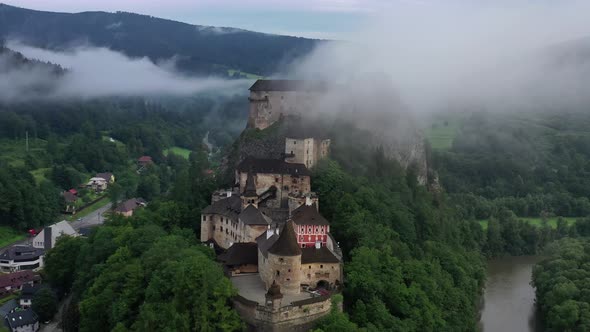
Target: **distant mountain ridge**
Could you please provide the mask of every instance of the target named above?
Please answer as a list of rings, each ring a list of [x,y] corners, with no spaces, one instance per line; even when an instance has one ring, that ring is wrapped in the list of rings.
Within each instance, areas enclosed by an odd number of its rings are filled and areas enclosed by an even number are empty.
[[[0,4],[0,37],[7,40],[14,39],[33,46],[57,50],[61,50],[81,45],[89,45],[109,48],[123,53],[131,57],[148,57],[155,62],[175,58],[178,69],[185,72],[211,75],[230,76],[236,71],[261,75],[269,75],[275,72],[284,64],[311,51],[321,40],[267,34],[232,28],[193,25],[155,17],[125,12],[110,13],[106,12],[59,13],[33,10]]]

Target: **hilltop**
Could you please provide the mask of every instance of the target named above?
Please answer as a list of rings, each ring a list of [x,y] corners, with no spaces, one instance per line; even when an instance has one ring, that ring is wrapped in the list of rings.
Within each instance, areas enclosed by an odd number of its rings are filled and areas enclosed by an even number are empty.
[[[0,39],[14,39],[33,46],[58,50],[80,45],[90,45],[107,48],[121,52],[131,57],[147,57],[154,62],[165,60],[175,57],[177,68],[187,73],[214,74],[220,76],[234,76],[249,73],[259,75],[268,75],[274,73],[281,65],[310,51],[321,41],[311,39],[267,34],[232,28],[223,28],[188,24],[165,19],[125,12],[110,13],[106,12],[60,13],[33,10],[0,4]]]

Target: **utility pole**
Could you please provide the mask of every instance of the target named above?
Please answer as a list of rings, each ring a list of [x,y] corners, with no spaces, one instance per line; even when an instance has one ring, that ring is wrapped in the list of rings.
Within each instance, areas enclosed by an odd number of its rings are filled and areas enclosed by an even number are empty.
[[[29,142],[28,135],[28,131],[26,131],[26,151],[28,154],[29,150]]]

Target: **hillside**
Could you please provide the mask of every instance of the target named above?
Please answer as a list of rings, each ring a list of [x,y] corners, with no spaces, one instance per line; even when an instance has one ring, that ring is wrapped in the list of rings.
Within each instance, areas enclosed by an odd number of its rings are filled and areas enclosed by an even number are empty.
[[[35,94],[48,94],[55,90],[55,82],[67,72],[58,65],[27,58],[20,53],[5,47],[0,43],[0,100],[4,101],[22,97],[24,91],[30,95]]]
[[[122,52],[131,57],[148,57],[154,62],[175,57],[178,68],[189,73],[212,74],[223,76],[232,76],[247,73],[262,75],[272,74],[278,66],[310,51],[319,41],[310,39],[266,34],[231,28],[221,28],[193,25],[149,16],[123,12],[109,13],[105,12],[59,13],[31,10],[0,4],[0,39],[15,39],[34,46],[58,50],[78,45],[90,45],[108,48]]]

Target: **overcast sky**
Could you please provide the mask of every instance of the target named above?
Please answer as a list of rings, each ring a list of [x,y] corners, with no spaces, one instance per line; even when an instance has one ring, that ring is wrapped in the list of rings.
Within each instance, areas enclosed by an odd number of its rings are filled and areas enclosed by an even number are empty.
[[[71,12],[90,11],[128,11],[177,20],[193,24],[236,27],[257,31],[308,37],[336,39],[345,38],[348,33],[355,30],[365,21],[371,18],[372,14],[381,12],[384,8],[392,6],[396,2],[404,2],[413,0],[0,0],[11,5],[33,9],[53,11]]]

